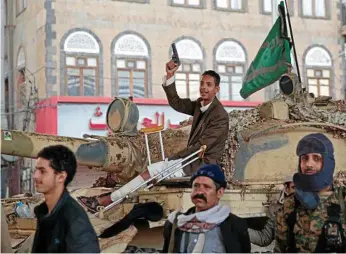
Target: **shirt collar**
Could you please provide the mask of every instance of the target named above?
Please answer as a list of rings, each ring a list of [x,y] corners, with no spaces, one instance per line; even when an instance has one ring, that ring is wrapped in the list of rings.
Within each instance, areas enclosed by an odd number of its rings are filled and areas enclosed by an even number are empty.
[[[208,109],[212,103],[214,101],[212,101],[208,104],[207,105],[203,105],[203,101],[199,102],[201,103],[201,105],[200,109],[202,113],[203,113],[208,110]]]

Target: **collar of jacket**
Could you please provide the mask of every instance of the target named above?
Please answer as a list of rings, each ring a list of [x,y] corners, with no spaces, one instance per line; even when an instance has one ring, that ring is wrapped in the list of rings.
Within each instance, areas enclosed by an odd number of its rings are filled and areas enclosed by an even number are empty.
[[[195,213],[196,209],[196,207],[194,206],[190,208],[183,214],[186,215],[187,215]]]
[[[48,208],[46,202],[44,202],[38,206],[36,208],[35,206],[34,212],[39,222],[40,221],[45,220],[49,221],[51,220],[55,220],[57,215],[61,208],[70,196],[69,193],[65,187],[65,189],[60,198],[54,208],[50,214],[48,214]]]
[[[204,106],[201,100],[201,107],[200,108],[201,112],[203,112],[207,111],[207,110],[211,105],[213,102],[214,101],[209,102],[209,104],[205,105]]]

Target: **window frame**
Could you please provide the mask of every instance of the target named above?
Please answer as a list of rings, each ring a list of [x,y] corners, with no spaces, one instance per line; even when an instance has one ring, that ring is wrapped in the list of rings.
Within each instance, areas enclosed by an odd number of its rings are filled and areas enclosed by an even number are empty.
[[[153,90],[152,77],[152,62],[151,47],[146,38],[142,34],[132,31],[127,30],[120,33],[115,37],[113,39],[111,43],[111,95],[116,98],[119,94],[116,83],[118,82],[116,77],[117,71],[117,60],[131,60],[136,59],[134,60],[139,61],[146,60],[146,88],[147,94],[142,98],[148,98],[152,97]],[[123,38],[129,36],[129,35],[134,36],[133,40],[140,44],[142,47],[146,47],[144,51],[141,51],[143,49],[140,49],[140,53],[136,51],[132,51],[125,46],[125,50],[116,50],[119,43],[124,43]]]
[[[233,38],[226,38],[216,42],[218,43],[214,46],[213,53],[214,70],[219,74],[221,79],[220,86],[222,82],[222,76],[226,76],[231,79],[227,82],[228,86],[228,99],[220,99],[220,90],[217,97],[221,100],[236,101],[248,101],[251,99],[247,98],[245,99],[240,96],[240,90],[237,94],[239,99],[232,98],[235,97],[230,93],[233,89],[231,77],[241,77],[241,85],[244,81],[244,77],[246,76],[248,65],[248,54],[246,49],[243,43]],[[234,56],[230,55],[225,57],[218,55],[219,50],[221,50],[229,43],[234,46],[239,53]],[[228,72],[226,68],[225,72],[219,72],[219,65],[223,65],[226,67],[233,67],[234,69],[233,73]],[[241,74],[235,72],[235,66],[241,66],[243,70]],[[221,86],[220,89],[221,91]]]
[[[114,1],[125,2],[136,3],[145,4],[149,4],[150,2],[150,0],[111,0]]]
[[[231,6],[231,1],[233,0],[227,0],[227,4],[228,6],[229,7],[225,8],[218,7],[217,2],[219,0],[213,0],[213,6],[214,10],[221,11],[231,12],[246,13],[248,12],[248,0],[241,0],[242,4],[242,8],[240,9],[233,9],[229,6]]]
[[[221,79],[221,76],[227,76],[230,78],[234,76],[241,77],[242,81],[242,83],[246,73],[246,62],[226,61],[219,61],[215,60],[216,62],[216,70],[220,77]],[[234,73],[225,72],[223,73],[218,70],[219,65],[224,65],[227,67],[225,68],[231,67],[236,68],[234,67],[240,66],[243,68],[243,72],[241,75],[234,72]],[[227,100],[230,101],[245,101],[245,99],[239,100],[237,100],[233,99],[232,93],[233,87],[232,89],[232,84],[231,80],[227,82],[228,86],[228,95],[229,95]],[[217,95],[219,99],[223,100],[225,100],[220,98],[220,90]],[[222,82],[220,79],[220,86]]]
[[[133,73],[134,71],[143,72],[145,73],[144,78],[144,97],[142,98],[148,98],[149,90],[148,83],[149,85],[148,74],[149,70],[148,69],[149,58],[130,56],[126,57],[127,56],[120,57],[122,56],[117,56],[115,60],[115,86],[117,96],[119,93],[119,80],[118,71],[129,71],[130,73],[129,81],[130,96],[134,98],[136,98],[133,93],[134,88],[133,77]],[[117,65],[117,61],[120,60],[125,60],[126,65],[128,61],[132,61],[136,62],[139,61],[143,61],[147,64],[146,65],[145,69],[130,68],[126,67],[122,67],[118,68]]]
[[[288,7],[289,14],[292,18],[294,16],[295,12],[294,13],[295,7],[294,9],[295,5],[295,0],[289,0],[287,1],[289,6]],[[265,11],[264,5],[265,1],[270,1],[270,2],[273,0],[260,0],[260,13],[264,15],[271,15],[272,13],[272,11],[270,12]]]
[[[198,5],[192,5],[188,4],[188,1],[190,0],[184,0],[184,4],[178,4],[173,1],[175,0],[169,0],[169,5],[173,7],[179,7],[188,8],[201,9],[205,9],[206,7],[206,0],[199,0],[200,2],[201,3],[197,6]]]
[[[346,0],[345,2],[341,4],[340,8],[340,12],[341,16],[342,27],[346,26]],[[345,32],[345,27],[344,30]],[[345,46],[346,48],[346,45]]]
[[[312,13],[314,13],[310,16],[311,15],[305,15],[304,13],[303,6],[303,0],[299,0],[299,15],[301,18],[310,19],[315,19],[330,20],[331,18],[331,11],[330,0],[324,0],[325,10],[325,16],[323,17],[316,16],[315,1],[317,0],[312,0]]]
[[[28,5],[27,0],[16,0],[16,15],[17,17],[21,15],[27,8]],[[23,7],[20,11],[19,6],[19,2],[22,2]]]
[[[181,73],[186,74],[186,98],[190,98],[190,77],[189,79],[190,74],[194,74],[199,75],[200,79],[198,81],[198,86],[200,86],[200,82],[201,76],[203,72],[202,70],[203,66],[203,60],[191,59],[180,59],[182,68],[183,70],[183,64],[187,64],[192,66],[195,64],[199,64],[200,66],[200,71],[198,72],[194,72],[193,70],[187,71],[179,71],[179,68],[176,72],[176,74],[180,74]],[[176,80],[177,82],[177,77]]]
[[[333,89],[332,85],[333,77],[332,66],[306,66],[305,71],[306,79],[306,83],[308,87],[308,91],[310,92],[310,86],[316,86],[317,88],[317,94],[314,96],[318,97],[323,95],[320,95],[320,87],[324,85],[322,85],[320,84],[320,80],[323,79],[328,79],[329,81],[329,86],[328,84],[329,90],[329,95],[327,96],[332,96]],[[324,70],[328,70],[330,75],[329,78],[324,78],[322,73],[322,77],[318,77],[315,75],[316,71],[320,71],[323,73]],[[315,85],[310,85],[309,83],[309,79],[315,79],[317,80],[317,84]],[[308,74],[308,70],[313,70],[314,72],[314,77],[309,77]]]
[[[73,54],[73,52],[65,52],[65,60],[64,58],[65,63],[64,68],[65,66],[65,71],[64,69],[65,75],[65,87],[64,85],[65,96],[87,96],[85,95],[84,94],[84,80],[83,69],[95,69],[95,94],[91,96],[98,96],[99,92],[99,80],[98,82],[99,75],[98,71],[99,65],[99,55],[97,54],[81,54],[79,53]],[[79,69],[80,72],[79,77],[80,75],[80,80],[79,95],[69,95],[68,92],[68,69]],[[93,66],[80,66],[76,65],[72,66],[73,65],[67,65],[66,61],[67,57],[72,57],[76,58],[76,64],[79,58],[80,59],[85,59],[87,63],[87,58],[95,58],[96,60],[96,66],[92,67]]]

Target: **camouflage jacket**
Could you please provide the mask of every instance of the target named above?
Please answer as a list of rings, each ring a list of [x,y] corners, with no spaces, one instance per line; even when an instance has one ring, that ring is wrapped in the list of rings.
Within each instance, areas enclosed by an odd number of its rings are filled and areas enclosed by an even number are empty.
[[[315,252],[316,247],[324,224],[328,217],[327,211],[327,207],[333,203],[336,204],[340,204],[337,192],[341,189],[336,189],[333,191],[327,192],[320,195],[320,202],[317,208],[313,210],[305,209],[302,205],[298,205],[297,210],[297,216],[293,231],[295,236],[295,241],[298,252]],[[276,220],[277,224],[276,231],[276,240],[274,252],[287,252],[288,244],[288,230],[287,219],[288,215],[294,211],[295,203],[294,194],[285,200],[283,207],[279,209]],[[341,211],[340,217],[343,228],[346,230],[345,218]],[[345,190],[343,189],[343,193],[345,194]]]

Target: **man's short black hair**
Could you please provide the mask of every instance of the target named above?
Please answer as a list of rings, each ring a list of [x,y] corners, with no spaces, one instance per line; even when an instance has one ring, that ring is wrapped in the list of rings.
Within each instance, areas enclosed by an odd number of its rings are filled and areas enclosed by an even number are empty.
[[[212,70],[209,70],[205,71],[202,75],[202,76],[207,75],[213,77],[215,81],[215,85],[218,86],[219,86],[220,82],[220,75],[216,72]]]
[[[67,186],[73,179],[75,175],[77,167],[77,162],[76,158],[74,154],[70,149],[65,146],[61,145],[54,145],[43,148],[40,152],[39,152],[37,157],[40,158],[39,157],[50,161],[50,165],[55,171],[60,172],[65,171],[67,174],[66,181],[65,179],[64,185]]]

